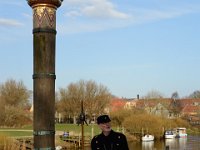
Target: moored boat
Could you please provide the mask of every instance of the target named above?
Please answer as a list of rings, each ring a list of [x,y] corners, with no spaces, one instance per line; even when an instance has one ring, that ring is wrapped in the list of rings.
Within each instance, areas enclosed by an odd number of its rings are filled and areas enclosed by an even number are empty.
[[[176,137],[179,138],[183,138],[187,137],[186,128],[180,127],[181,128],[176,128]]]
[[[164,138],[167,139],[171,139],[175,138],[176,134],[175,135],[175,131],[171,130],[166,130],[164,133]]]
[[[153,141],[154,140],[154,136],[152,135],[147,134],[142,137],[142,141],[146,142],[149,141]]]

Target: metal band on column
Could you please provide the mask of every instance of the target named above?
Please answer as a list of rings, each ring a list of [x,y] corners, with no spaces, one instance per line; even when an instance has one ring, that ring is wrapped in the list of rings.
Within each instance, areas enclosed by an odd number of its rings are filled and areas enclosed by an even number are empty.
[[[54,29],[48,29],[40,28],[36,28],[34,29],[33,30],[33,34],[36,33],[43,33],[41,32],[45,33],[49,33],[56,34],[58,32]]]
[[[36,73],[38,74],[33,74],[33,79],[42,78],[51,78],[56,79],[56,75],[53,73]]]
[[[55,131],[50,131],[52,130],[48,131],[44,131],[40,130],[42,131],[35,131],[34,130],[33,135],[38,136],[42,136],[51,135],[55,135]]]

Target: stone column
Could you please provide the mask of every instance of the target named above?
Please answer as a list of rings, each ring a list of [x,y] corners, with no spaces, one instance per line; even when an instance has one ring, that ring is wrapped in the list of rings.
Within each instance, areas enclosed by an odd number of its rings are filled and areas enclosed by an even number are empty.
[[[28,4],[32,7],[33,11],[33,55],[34,59],[33,66],[33,106],[34,104],[33,111],[34,112],[33,121],[34,149],[37,150],[43,149],[48,150],[55,150],[55,81],[56,77],[55,72],[55,54],[56,32],[56,11],[59,6],[61,6],[62,0],[27,0]]]

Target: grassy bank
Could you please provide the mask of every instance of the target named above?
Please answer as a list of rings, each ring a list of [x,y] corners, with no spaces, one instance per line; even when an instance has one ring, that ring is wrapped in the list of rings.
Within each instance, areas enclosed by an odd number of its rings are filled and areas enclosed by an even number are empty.
[[[11,137],[29,136],[31,136],[33,135],[33,129],[32,125],[29,125],[25,126],[21,128],[0,128],[0,135],[3,135]],[[55,128],[56,132],[57,132],[61,133],[65,131],[68,132],[72,133],[72,134],[76,135],[81,133],[81,125],[77,126],[79,125],[69,124],[56,124]],[[92,131],[93,131],[93,135],[95,135],[99,133],[100,133],[100,131],[97,125],[84,125],[84,131],[85,135],[89,136],[92,135]]]
[[[15,137],[26,136],[28,137],[33,135],[33,129],[32,125],[28,125],[21,128],[0,128],[0,135],[3,135],[11,137]],[[62,134],[64,131],[69,132],[74,135],[79,135],[81,132],[81,125],[67,124],[56,124],[55,129],[57,133]],[[101,132],[98,127],[97,125],[84,125],[84,132],[86,136],[90,136],[98,134]],[[187,133],[190,135],[200,135],[200,129],[196,128],[190,128],[192,129],[187,129]],[[116,128],[112,128],[115,130],[116,130]]]
[[[29,137],[33,135],[33,132],[28,130],[27,131],[23,130],[25,131],[17,130],[12,130],[14,129],[10,130],[0,130],[0,135],[6,136],[9,137],[19,137],[24,136]]]

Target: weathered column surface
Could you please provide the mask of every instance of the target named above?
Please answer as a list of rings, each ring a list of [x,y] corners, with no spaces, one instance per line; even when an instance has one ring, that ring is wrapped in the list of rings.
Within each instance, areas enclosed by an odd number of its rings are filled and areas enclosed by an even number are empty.
[[[56,30],[56,9],[61,6],[62,0],[27,0],[29,5],[32,7],[33,11],[33,55],[34,59],[33,66],[33,90],[34,118],[33,122],[34,148],[36,150],[51,150],[55,149],[55,81],[56,77],[55,72],[55,52]]]

